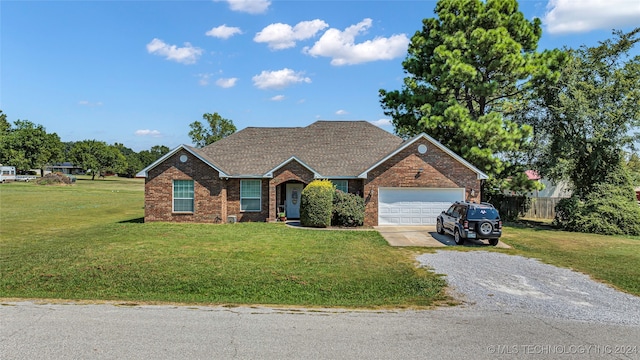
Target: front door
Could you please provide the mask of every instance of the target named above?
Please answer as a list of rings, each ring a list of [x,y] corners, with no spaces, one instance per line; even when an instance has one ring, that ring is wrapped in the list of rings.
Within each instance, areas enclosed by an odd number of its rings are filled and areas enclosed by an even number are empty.
[[[303,188],[303,184],[299,183],[286,183],[286,217],[292,219],[300,219],[300,201],[301,193]]]

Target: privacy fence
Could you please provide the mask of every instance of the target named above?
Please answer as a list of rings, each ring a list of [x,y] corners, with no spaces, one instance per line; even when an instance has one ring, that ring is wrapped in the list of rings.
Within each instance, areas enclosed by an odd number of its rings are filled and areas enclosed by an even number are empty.
[[[558,197],[548,198],[529,198],[521,196],[513,196],[495,195],[488,199],[488,202],[492,203],[499,211],[503,219],[510,220],[514,220],[519,218],[538,219],[553,219],[555,216],[555,207],[562,198]]]

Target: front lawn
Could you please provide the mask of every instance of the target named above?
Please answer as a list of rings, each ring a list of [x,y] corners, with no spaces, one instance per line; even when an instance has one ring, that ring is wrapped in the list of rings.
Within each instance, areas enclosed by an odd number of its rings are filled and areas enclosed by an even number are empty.
[[[0,298],[31,298],[109,300],[133,302],[168,302],[214,304],[257,304],[355,307],[408,307],[427,306],[448,300],[443,291],[446,281],[426,270],[415,268],[415,254],[434,250],[392,248],[374,231],[323,231],[289,228],[281,224],[252,223],[223,225],[195,224],[143,223],[144,183],[141,179],[106,178],[93,181],[81,176],[74,186],[42,186],[31,183],[0,183]],[[563,232],[541,227],[506,226],[502,240],[514,249],[452,247],[448,250],[497,251],[537,258],[548,263],[580,271],[629,293],[640,295],[640,238],[604,236]]]
[[[289,228],[281,224],[252,223],[223,225],[193,224],[143,223],[143,182],[139,180],[108,178],[92,181],[80,178],[75,186],[45,186],[17,183],[0,185],[0,203],[3,212],[0,223],[0,297],[111,300],[141,302],[167,302],[225,304],[271,304],[315,306],[374,307],[397,307],[426,306],[445,299],[443,279],[423,269],[417,269],[409,251],[389,247],[376,231],[318,231]]]

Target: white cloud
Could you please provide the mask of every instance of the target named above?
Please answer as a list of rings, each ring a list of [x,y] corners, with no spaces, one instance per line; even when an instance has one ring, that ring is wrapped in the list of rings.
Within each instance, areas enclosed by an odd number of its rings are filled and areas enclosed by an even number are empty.
[[[229,27],[225,24],[222,25],[217,27],[215,27],[205,33],[205,35],[209,36],[223,39],[227,39],[237,34],[242,34],[242,32],[240,28],[236,27]]]
[[[371,19],[367,18],[355,25],[350,26],[343,31],[333,28],[327,30],[317,42],[311,48],[305,47],[303,52],[315,57],[319,56],[332,57],[331,64],[336,66],[358,64],[373,61],[393,59],[405,55],[409,44],[409,40],[405,34],[393,35],[387,38],[379,37],[360,43],[355,44],[355,37],[370,28],[372,23]]]
[[[184,47],[178,47],[175,45],[170,45],[155,37],[150,43],[146,45],[148,53],[163,56],[168,60],[172,60],[184,64],[192,64],[196,62],[199,56],[203,53],[202,49],[192,46],[190,43],[186,42]]]
[[[221,78],[216,81],[216,85],[223,88],[229,88],[234,87],[238,79],[236,78]]]
[[[279,23],[270,24],[254,36],[254,41],[260,43],[268,43],[269,48],[273,50],[280,50],[293,47],[296,45],[296,41],[303,40],[313,37],[320,31],[328,27],[327,23],[318,19],[308,21],[303,21],[297,24],[293,27],[287,24]]]
[[[135,133],[136,136],[143,136],[160,137],[162,136],[160,132],[161,131],[156,130],[144,129],[139,129],[141,130],[136,130]]]
[[[549,0],[547,7],[547,12],[544,17],[543,21],[550,33],[572,33],[587,32],[596,29],[605,29],[609,30],[614,28],[619,29],[626,26],[637,26],[640,22],[640,1],[634,0]]]
[[[283,95],[277,95],[273,97],[269,100],[274,101],[281,101],[285,99],[285,96]]]
[[[84,106],[93,107],[97,106],[101,106],[104,104],[101,102],[92,102],[85,100],[81,100],[83,101],[79,101],[78,104]]]
[[[337,113],[334,114],[339,115],[344,115],[348,114],[348,112],[342,109],[339,110],[335,112]]]
[[[380,120],[371,121],[370,123],[374,125],[379,127],[388,126],[392,125],[392,124],[390,119],[378,119]]]
[[[198,74],[195,76],[199,77],[199,84],[203,86],[205,86],[209,84],[209,80],[212,75],[213,74],[207,73],[200,73],[202,74]]]
[[[266,0],[225,0],[229,5],[231,10],[240,12],[244,12],[252,14],[258,14],[266,12],[272,1]],[[216,2],[222,1],[224,0],[213,0]]]
[[[311,83],[311,78],[303,76],[303,72],[296,72],[285,67],[284,69],[275,71],[262,71],[261,74],[257,75],[252,78],[255,86],[260,89],[281,89],[294,84],[303,82],[306,83]]]

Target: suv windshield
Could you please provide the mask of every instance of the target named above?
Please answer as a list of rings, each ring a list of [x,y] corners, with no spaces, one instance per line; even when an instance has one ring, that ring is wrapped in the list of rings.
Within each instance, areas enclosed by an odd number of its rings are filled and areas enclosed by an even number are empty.
[[[497,210],[493,208],[478,208],[470,207],[468,210],[467,218],[470,219],[489,219],[493,220],[499,218],[499,215]]]

